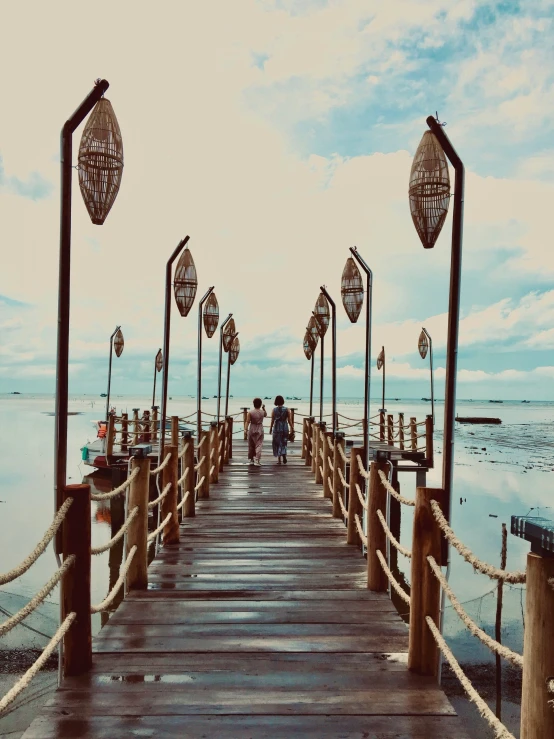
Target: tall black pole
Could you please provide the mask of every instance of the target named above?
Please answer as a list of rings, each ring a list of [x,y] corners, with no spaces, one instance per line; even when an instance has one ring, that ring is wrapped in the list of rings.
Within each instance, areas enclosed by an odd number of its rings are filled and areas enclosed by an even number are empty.
[[[227,351],[228,357],[227,375],[226,392],[225,415],[226,418],[228,414],[229,392],[230,388],[231,356],[230,347],[228,353]],[[231,342],[238,336],[238,332],[233,335]]]
[[[106,411],[105,417],[107,423],[109,416],[109,408],[110,399],[111,379],[112,363],[113,345],[113,339],[117,332],[121,328],[118,325],[115,330],[110,337],[109,367],[107,392]]]
[[[427,330],[423,326],[422,330],[427,338],[429,346],[430,368],[430,378],[431,394],[432,410],[433,426],[435,421],[434,398],[434,386],[433,363],[433,352],[432,339],[430,335]]]
[[[94,88],[65,123],[61,132],[61,194],[58,311],[56,374],[54,473],[54,506],[56,512],[63,503],[62,497],[66,482],[67,452],[68,371],[69,351],[70,299],[71,231],[72,177],[72,134],[108,89],[109,83],[103,79],[96,84]],[[61,527],[56,536],[54,545],[56,554],[61,553]]]
[[[221,325],[220,330],[219,362],[218,371],[218,384],[217,407],[217,418],[218,424],[220,419],[220,409],[221,387],[222,360],[223,344],[223,332],[225,327],[228,322],[232,317],[232,313],[231,312]]]
[[[442,486],[446,493],[445,514],[450,521],[453,478],[456,389],[458,345],[461,284],[464,194],[465,171],[463,163],[441,125],[433,116],[429,116],[426,121],[430,129],[437,138],[455,171],[454,201],[452,231],[450,285],[446,361],[445,402],[443,445],[443,465]]]
[[[383,412],[386,411],[385,404],[385,396],[386,374],[386,357],[385,348],[386,347],[382,346],[382,353],[383,361],[382,368],[383,372],[382,379],[382,407],[381,409]]]
[[[325,287],[321,285],[320,289],[327,299],[331,306],[331,326],[332,348],[332,433],[335,434],[336,428],[336,407],[337,403],[336,390],[336,345],[337,341],[336,324],[336,305]]]
[[[372,297],[373,275],[372,271],[358,252],[356,247],[351,247],[350,250],[353,256],[360,265],[366,274],[366,329],[365,374],[364,399],[364,462],[366,470],[369,470],[370,442],[370,399],[371,377],[371,351],[372,329]]]
[[[159,350],[155,357],[154,366],[154,371],[153,390],[152,405],[152,409],[156,408],[155,407],[156,384],[157,374],[158,371],[157,366],[157,357],[161,349],[159,349]]]
[[[165,442],[165,432],[167,407],[168,373],[169,361],[171,310],[172,265],[188,242],[190,238],[188,235],[181,240],[168,261],[166,265],[165,294],[164,327],[163,362],[162,401],[160,431],[159,456],[159,462],[163,457]]]
[[[313,394],[314,376],[315,350],[313,350],[311,357],[311,369],[310,392],[310,407],[309,416],[312,417],[313,411]]]
[[[198,324],[198,354],[197,377],[197,440],[200,441],[200,434],[202,429],[201,424],[201,407],[202,391],[201,387],[202,383],[202,374],[201,370],[202,356],[203,317],[202,313],[204,304],[214,289],[212,285],[207,291],[199,303]]]

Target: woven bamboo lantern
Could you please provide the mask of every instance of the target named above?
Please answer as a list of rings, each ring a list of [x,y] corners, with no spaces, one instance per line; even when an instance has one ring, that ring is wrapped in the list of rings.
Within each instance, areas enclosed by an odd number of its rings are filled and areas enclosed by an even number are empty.
[[[196,294],[198,281],[195,265],[190,250],[186,248],[181,255],[175,271],[174,282],[174,293],[177,306],[180,312],[181,316],[186,317],[192,308]]]
[[[121,329],[118,330],[114,338],[114,349],[117,357],[120,357],[123,351],[124,347],[124,338]]]
[[[382,369],[385,359],[385,352],[384,347],[383,347],[377,358],[377,369],[380,370]]]
[[[324,294],[320,293],[316,302],[314,310],[318,332],[320,337],[324,337],[328,328],[330,320],[330,309],[328,301]]]
[[[419,336],[418,343],[418,348],[421,358],[424,360],[428,352],[429,347],[429,343],[426,335],[424,331],[422,331]]]
[[[307,328],[307,334],[309,335],[310,345],[313,354],[317,346],[319,338],[319,334],[317,322],[314,316],[312,315],[309,320]]]
[[[233,340],[237,332],[236,331],[235,323],[232,317],[227,323],[223,331],[223,348],[225,352],[229,351]]]
[[[118,194],[122,176],[124,163],[122,137],[117,119],[109,100],[101,98],[96,104],[84,128],[79,148],[78,159],[79,185],[84,202],[93,224],[99,225],[103,224]]]
[[[215,332],[217,328],[219,320],[219,308],[217,299],[215,293],[211,292],[204,306],[203,313],[203,321],[205,330],[208,338],[211,338]]]
[[[448,166],[445,154],[436,136],[429,130],[424,133],[413,160],[410,176],[409,189],[410,210],[413,222],[424,248],[431,248],[435,245],[447,215],[450,201],[450,182]]]
[[[311,360],[313,351],[311,344],[312,340],[309,332],[307,330],[303,342],[303,347],[305,356],[307,360]]]
[[[234,365],[238,358],[240,351],[240,343],[237,335],[235,335],[231,343],[229,352],[230,356],[230,365]]]
[[[163,365],[163,354],[161,348],[156,355],[155,364],[157,372],[161,372]]]
[[[352,323],[356,323],[360,314],[364,298],[364,291],[362,278],[359,270],[353,258],[349,257],[346,262],[342,275],[341,286],[341,293],[343,305],[349,318]]]

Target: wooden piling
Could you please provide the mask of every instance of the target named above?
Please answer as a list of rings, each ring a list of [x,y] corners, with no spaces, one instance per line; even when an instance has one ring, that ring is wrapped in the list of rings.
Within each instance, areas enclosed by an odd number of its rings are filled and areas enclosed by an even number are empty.
[[[333,437],[332,432],[325,432],[322,442],[323,462],[322,466],[323,468],[323,497],[332,500],[332,489],[328,482],[331,474],[331,467],[329,464],[329,459],[333,452],[332,447]]]
[[[225,454],[224,460],[225,464],[228,464],[230,459],[232,459],[233,449],[232,450],[234,420],[232,416],[228,416],[226,419],[225,426],[224,442]]]
[[[411,451],[417,451],[417,421],[416,417],[410,417],[410,427]]]
[[[121,452],[127,452],[128,448],[128,443],[129,439],[128,434],[128,413],[122,413],[122,419],[121,423],[122,429]]]
[[[125,556],[127,557],[133,546],[138,547],[129,568],[127,576],[127,589],[132,590],[145,590],[148,584],[147,567],[147,559],[148,547],[147,543],[148,527],[148,506],[150,475],[150,458],[138,459],[134,458],[131,462],[131,473],[138,468],[139,472],[137,476],[130,484],[128,499],[128,512],[138,506],[138,512],[129,527],[126,538],[126,551]]]
[[[64,638],[64,676],[75,676],[86,672],[92,667],[91,593],[91,508],[90,485],[84,484],[76,484],[65,487],[63,491],[63,500],[72,497],[73,501],[67,512],[63,524],[62,541],[64,561],[71,555],[75,555],[75,561],[63,577],[61,587],[62,609],[62,620],[71,612],[76,612],[76,618]]]
[[[179,542],[179,526],[177,508],[177,502],[178,492],[177,488],[178,472],[178,445],[171,444],[165,447],[164,455],[171,454],[169,462],[163,470],[163,490],[168,484],[172,484],[161,504],[161,520],[165,520],[169,513],[171,517],[164,527],[163,532],[163,545],[175,544]]]
[[[171,416],[171,446],[179,447],[179,416]]]
[[[377,516],[377,511],[380,510],[386,520],[387,512],[387,493],[379,475],[380,471],[386,473],[388,468],[388,462],[371,462],[370,467],[370,476],[369,483],[367,531],[368,539],[367,564],[367,588],[373,591],[384,592],[388,591],[388,580],[385,574],[377,556],[377,550],[387,559],[387,540],[386,535]]]
[[[317,427],[317,433],[316,437],[317,441],[316,452],[315,475],[315,480],[316,484],[323,484],[323,465],[324,443],[322,439],[322,435],[324,436],[326,432],[326,423],[321,423],[316,425]]]
[[[115,420],[113,414],[109,414],[108,420],[108,424],[106,442],[106,456],[108,457],[113,455],[113,450],[115,439]]]
[[[210,484],[216,484],[219,480],[219,467],[220,447],[219,424],[216,420],[210,423],[210,459],[209,468]]]
[[[379,413],[379,429],[380,441],[384,441],[385,439],[385,414],[384,410],[380,410]]]
[[[194,439],[189,432],[184,432],[190,434],[184,438],[185,446],[189,444],[182,458],[182,474],[189,470],[182,489],[184,498],[187,492],[190,492],[182,508],[184,518],[195,517],[195,481],[194,458],[195,454],[194,447]]]
[[[309,426],[307,417],[303,418],[302,433],[302,442],[301,455],[301,459],[306,460],[307,443],[307,437]]]
[[[394,418],[392,414],[387,415],[387,440],[389,445],[394,445]]]
[[[312,435],[311,450],[311,458],[310,460],[311,470],[315,478],[316,463],[317,451],[318,448],[317,443],[319,428],[319,423],[314,421],[311,426]]]
[[[133,425],[133,445],[137,445],[139,443],[140,437],[139,408],[133,408],[133,417],[132,421]]]
[[[152,427],[153,429],[152,440],[155,444],[158,440],[158,426],[159,422],[158,411],[158,407],[153,405],[152,410]]]
[[[416,504],[414,514],[410,588],[411,592],[408,667],[411,670],[423,675],[438,676],[439,650],[425,620],[426,616],[430,616],[438,627],[440,612],[440,586],[427,561],[427,556],[433,556],[437,562],[441,563],[441,532],[434,518],[430,504],[430,500],[436,500],[444,510],[445,494],[443,489],[418,487],[416,491]]]
[[[339,496],[343,499],[343,485],[339,473],[339,469],[342,473],[345,480],[346,478],[346,465],[339,450],[339,446],[344,452],[345,444],[345,437],[344,433],[336,433],[333,448],[333,500],[333,510],[332,514],[334,518],[342,519],[343,516],[339,501]]]
[[[526,600],[526,610],[523,654],[524,658],[522,691],[520,739],[529,739],[554,737],[554,707],[548,704],[554,697],[547,689],[547,681],[554,678],[554,591],[549,581],[554,575],[554,558],[530,552],[527,557]]]
[[[399,446],[400,450],[405,450],[404,439],[404,413],[398,413],[399,441]]]
[[[313,436],[313,430],[314,418],[310,416],[307,420],[306,452],[305,462],[305,466],[312,467],[312,458]]]
[[[364,479],[359,470],[357,459],[358,454],[363,460],[364,452],[364,447],[352,447],[350,455],[350,469],[347,526],[347,544],[356,545],[361,546],[361,541],[357,529],[355,519],[356,513],[361,520],[363,520],[363,510],[360,504],[356,488],[357,483],[363,491],[364,487]]]
[[[210,443],[209,441],[210,431],[201,431],[200,435],[199,444],[203,439],[207,439],[202,444],[198,452],[198,461],[199,465],[198,472],[198,483],[203,479],[202,485],[198,489],[197,494],[199,499],[209,498],[209,490],[210,484],[209,480],[210,458]],[[203,459],[202,465],[199,463]]]
[[[426,462],[429,468],[433,468],[434,464],[434,459],[433,438],[434,434],[433,417],[431,414],[426,417],[425,430],[426,428]]]

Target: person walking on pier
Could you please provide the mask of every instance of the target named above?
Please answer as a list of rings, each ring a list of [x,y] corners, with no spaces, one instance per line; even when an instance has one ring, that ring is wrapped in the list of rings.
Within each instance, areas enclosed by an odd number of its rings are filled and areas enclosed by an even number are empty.
[[[278,464],[281,464],[281,458],[285,465],[287,462],[287,444],[289,436],[289,423],[292,429],[292,422],[291,413],[289,409],[285,407],[283,397],[279,395],[274,399],[275,407],[272,413],[270,427],[270,431],[273,435],[272,440],[274,456],[278,458]]]
[[[246,420],[246,427],[248,439],[248,453],[249,463],[259,466],[261,465],[261,457],[264,435],[263,420],[268,415],[260,397],[253,400],[254,409],[248,412]]]

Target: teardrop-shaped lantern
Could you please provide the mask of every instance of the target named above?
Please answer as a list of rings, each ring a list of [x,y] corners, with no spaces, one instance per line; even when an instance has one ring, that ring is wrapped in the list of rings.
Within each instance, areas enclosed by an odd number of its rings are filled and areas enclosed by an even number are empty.
[[[196,294],[198,281],[195,265],[190,251],[187,246],[182,253],[175,270],[174,283],[174,289],[175,301],[182,317],[186,317],[192,308]]]
[[[413,222],[424,248],[431,248],[435,245],[447,215],[450,201],[450,182],[448,166],[445,154],[436,136],[429,130],[424,133],[413,160],[410,176],[409,189],[410,210]]]
[[[118,194],[122,177],[124,162],[122,137],[118,122],[109,100],[101,98],[96,104],[90,115],[83,131],[79,148],[78,159],[79,185],[84,202],[93,224],[99,225],[103,224]]]
[[[307,360],[311,360],[313,352],[311,344],[311,338],[310,334],[307,330],[303,342],[303,347],[305,356]]]
[[[377,369],[380,370],[382,369],[385,359],[385,352],[384,347],[383,347],[377,358]]]
[[[215,332],[217,328],[219,320],[219,308],[217,299],[215,294],[213,291],[205,302],[203,312],[203,321],[205,330],[208,338],[211,338]]]
[[[240,343],[238,337],[236,334],[231,343],[229,352],[230,354],[230,365],[234,365],[238,358],[240,351]]]
[[[364,291],[362,277],[354,259],[349,257],[346,262],[342,275],[341,286],[341,293],[343,305],[349,318],[352,323],[356,323],[360,314],[364,298]]]
[[[428,352],[429,346],[427,337],[424,331],[421,331],[418,341],[418,348],[421,358],[424,360]]]
[[[120,357],[123,351],[124,347],[124,338],[121,329],[119,329],[115,335],[114,340],[114,349],[117,357]]]
[[[330,319],[330,309],[328,301],[324,294],[320,293],[316,302],[314,310],[319,336],[324,337],[329,325]]]
[[[223,348],[225,352],[228,352],[231,346],[233,340],[237,332],[236,331],[235,323],[232,317],[227,323],[223,331]]]
[[[317,346],[319,338],[319,333],[317,323],[315,317],[312,315],[309,320],[307,328],[307,334],[309,335],[310,345],[313,353]]]
[[[161,372],[163,365],[163,354],[161,349],[160,348],[156,356],[155,363],[156,368],[157,372]]]

